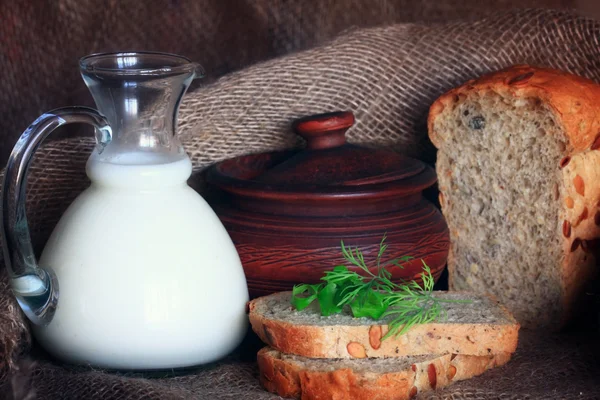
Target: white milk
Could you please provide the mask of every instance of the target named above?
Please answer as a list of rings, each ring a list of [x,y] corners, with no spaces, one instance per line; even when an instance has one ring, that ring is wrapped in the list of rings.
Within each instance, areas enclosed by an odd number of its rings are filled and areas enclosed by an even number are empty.
[[[121,164],[100,162],[95,153],[88,162],[87,173],[93,183],[70,207],[59,222],[45,248],[39,264],[54,270],[59,282],[58,307],[53,321],[46,327],[34,327],[36,338],[53,355],[68,362],[89,363],[102,368],[153,369],[184,367],[209,362],[224,356],[240,343],[247,329],[245,307],[248,297],[245,276],[236,250],[223,226],[203,198],[185,183],[191,172],[191,163],[187,157],[174,162],[151,165],[156,159],[142,159],[138,156],[130,155],[118,160]]]

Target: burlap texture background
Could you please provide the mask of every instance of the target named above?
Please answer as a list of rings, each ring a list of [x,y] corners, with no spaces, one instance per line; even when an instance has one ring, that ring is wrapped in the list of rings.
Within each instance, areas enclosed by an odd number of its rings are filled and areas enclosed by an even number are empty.
[[[599,55],[600,23],[557,11],[530,10],[500,14],[473,21],[438,24],[402,24],[350,31],[323,46],[256,65],[228,75],[187,95],[180,113],[180,136],[192,159],[197,172],[215,161],[245,153],[288,147],[297,143],[289,131],[290,120],[302,115],[341,109],[354,110],[358,124],[349,132],[350,140],[372,146],[390,146],[405,154],[431,161],[435,158],[427,141],[424,123],[429,104],[444,91],[472,77],[516,63],[528,63],[559,68],[600,81]],[[252,355],[239,353],[224,362],[181,377],[165,379],[111,374],[93,370],[72,369],[26,353],[30,339],[26,325],[4,285],[0,290],[0,315],[7,323],[0,324],[0,348],[5,355],[2,367],[3,389],[15,398],[116,399],[192,398],[213,399],[274,399],[258,387]],[[515,359],[505,367],[486,373],[483,377],[458,384],[432,396],[436,398],[494,398],[519,399],[572,398],[585,399],[600,398],[596,332],[548,337],[524,333]],[[92,145],[90,138],[73,138],[49,143],[41,150],[31,170],[28,204],[28,213],[37,246],[41,246],[63,210],[87,184],[83,167]]]
[[[67,105],[93,105],[92,100],[79,75],[77,60],[91,52],[145,50],[167,51],[187,56],[203,64],[209,74],[206,82],[259,61],[317,45],[351,26],[366,27],[392,23],[419,21],[439,22],[459,18],[473,18],[495,10],[505,10],[516,7],[547,7],[562,8],[573,7],[577,0],[317,0],[301,1],[278,0],[0,0],[0,64],[3,70],[0,85],[0,139],[0,163],[5,164],[12,145],[27,125],[45,111]],[[68,135],[72,130],[62,128],[61,133]]]

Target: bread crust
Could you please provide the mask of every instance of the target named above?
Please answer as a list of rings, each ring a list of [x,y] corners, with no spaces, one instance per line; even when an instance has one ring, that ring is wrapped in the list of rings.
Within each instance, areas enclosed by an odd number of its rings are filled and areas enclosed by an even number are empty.
[[[520,321],[525,327],[558,330],[562,328],[572,319],[584,297],[585,286],[598,276],[597,260],[600,254],[600,187],[597,183],[600,179],[600,100],[600,85],[588,79],[556,70],[525,65],[517,65],[473,79],[441,96],[431,105],[428,120],[429,138],[438,149],[444,149],[447,133],[435,129],[436,118],[441,115],[446,107],[451,107],[463,98],[492,91],[502,96],[513,98],[534,98],[540,101],[553,112],[555,121],[564,133],[567,144],[556,166],[557,174],[561,177],[560,194],[556,199],[559,204],[558,220],[549,223],[556,223],[556,233],[562,240],[562,266],[559,272],[561,291],[559,319],[550,321]],[[449,286],[451,290],[456,288],[454,280],[455,270],[454,252],[452,245],[448,256]],[[442,204],[443,215],[453,211]],[[450,236],[457,236],[461,232],[452,232]],[[446,188],[440,187],[440,191],[444,192]]]
[[[263,315],[257,309],[257,303],[267,300],[268,296],[252,300],[249,304],[249,317],[252,328],[264,343],[284,353],[314,358],[396,357],[427,354],[465,354],[483,356],[500,353],[511,353],[516,350],[520,326],[503,306],[498,305],[506,316],[506,323],[500,324],[427,323],[414,325],[403,335],[389,337],[379,343],[373,341],[370,334],[372,328],[381,330],[381,335],[385,335],[388,331],[387,325],[379,325],[376,321],[371,325],[345,326],[318,326],[302,324],[294,324]]]
[[[555,328],[561,328],[567,325],[578,312],[578,308],[585,300],[586,286],[592,284],[598,273],[597,263],[600,247],[600,185],[596,184],[600,181],[600,151],[586,151],[571,156],[571,160],[567,166],[563,168],[562,173],[564,192],[560,200],[563,205],[560,209],[559,220],[561,226],[566,220],[571,227],[569,237],[564,237],[564,233],[559,232],[563,239],[563,254],[565,255],[560,273],[562,288],[562,312]],[[585,190],[583,195],[577,189],[575,184],[576,178],[585,183]],[[564,206],[566,197],[572,198],[573,203],[571,208]]]
[[[520,98],[538,98],[552,109],[567,136],[570,145],[567,149],[568,154],[588,150],[599,139],[600,129],[600,119],[598,115],[600,111],[600,86],[589,79],[557,70],[526,65],[516,65],[468,81],[462,85],[450,90],[442,95],[431,105],[428,118],[428,125],[429,137],[438,150],[443,145],[443,139],[434,128],[434,122],[437,116],[447,107],[452,105],[457,97],[463,97],[473,93],[482,93],[488,91],[492,91],[504,96]]]
[[[487,370],[507,363],[512,356],[508,352],[488,356],[450,355],[433,355],[425,360],[408,365],[404,370],[385,372],[362,371],[349,368],[344,368],[326,371],[315,367],[311,368],[293,360],[282,359],[280,352],[268,347],[259,350],[257,357],[260,373],[260,382],[265,389],[282,397],[307,400],[320,399],[356,400],[360,399],[379,400],[401,400],[413,398],[420,393],[445,387],[456,381],[467,379],[482,374]]]

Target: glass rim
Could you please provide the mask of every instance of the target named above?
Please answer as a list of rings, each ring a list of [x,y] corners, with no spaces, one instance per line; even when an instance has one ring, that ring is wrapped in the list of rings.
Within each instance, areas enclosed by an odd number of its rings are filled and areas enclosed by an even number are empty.
[[[150,51],[129,51],[127,52],[105,52],[93,53],[80,58],[79,65],[82,72],[93,73],[102,73],[118,75],[144,75],[157,76],[190,73],[195,73],[196,77],[203,77],[206,73],[200,64],[193,62],[187,57],[171,53]],[[141,59],[153,57],[164,61],[164,65],[159,67],[155,66],[143,67],[112,67],[93,65],[101,60],[113,60],[126,57],[135,57]]]

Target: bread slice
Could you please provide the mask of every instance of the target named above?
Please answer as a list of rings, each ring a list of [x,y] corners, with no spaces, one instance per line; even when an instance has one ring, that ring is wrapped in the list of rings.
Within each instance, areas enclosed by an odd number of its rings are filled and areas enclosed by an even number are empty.
[[[584,286],[597,275],[597,259],[600,227],[600,86],[586,79],[554,70],[524,66],[515,66],[471,81],[443,95],[431,105],[428,122],[429,136],[438,150],[436,166],[442,211],[449,226],[451,242],[448,264],[450,289],[493,294],[509,309],[523,327],[558,329],[566,323],[584,292]]]
[[[402,335],[381,339],[388,331],[387,320],[374,321],[368,318],[353,318],[349,311],[345,310],[340,314],[324,317],[320,314],[317,302],[313,302],[309,307],[299,312],[291,306],[291,292],[281,292],[252,300],[249,305],[249,318],[253,329],[263,342],[282,352],[313,358],[355,358],[378,357],[400,357],[408,355],[437,354],[463,354],[483,356],[494,354],[514,352],[517,346],[519,325],[506,309],[489,297],[457,292],[434,292],[435,296],[445,299],[472,300],[467,304],[441,303],[447,313],[447,320],[415,325]]]
[[[456,381],[464,380],[481,374],[491,368],[505,364],[511,357],[511,353],[500,353],[487,356],[455,355],[429,355],[379,359],[345,360],[314,359],[284,354],[270,347],[265,347],[258,352],[258,362],[261,384],[265,389],[282,397],[307,400],[316,399],[327,399],[350,400],[356,399],[385,400],[397,400],[413,398],[418,394],[447,386]]]

